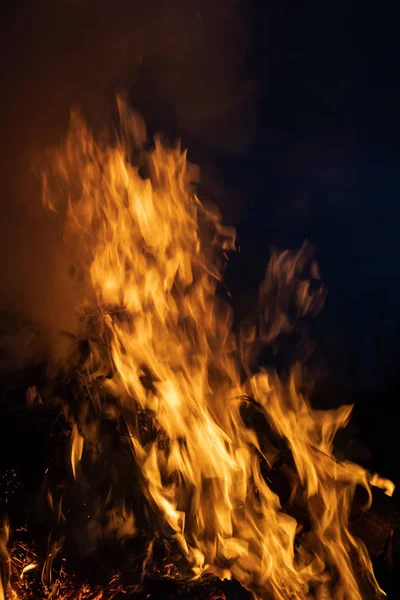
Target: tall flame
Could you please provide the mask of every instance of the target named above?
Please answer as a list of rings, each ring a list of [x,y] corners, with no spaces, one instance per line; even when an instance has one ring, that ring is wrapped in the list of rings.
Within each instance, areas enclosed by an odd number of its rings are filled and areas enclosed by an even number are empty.
[[[64,189],[68,197],[66,244],[76,252],[77,262],[88,277],[89,289],[80,311],[94,320],[97,335],[90,338],[90,355],[84,368],[101,391],[96,399],[98,411],[115,421],[130,446],[132,463],[139,468],[141,489],[155,530],[178,541],[186,557],[192,579],[209,571],[223,578],[235,578],[254,593],[255,598],[297,598],[326,597],[354,600],[362,599],[357,571],[360,564],[378,591],[367,550],[349,531],[349,516],[355,487],[362,484],[369,492],[371,484],[390,487],[388,482],[372,476],[356,464],[336,460],[333,455],[334,434],[349,421],[351,406],[325,412],[313,410],[300,390],[298,366],[286,384],[275,373],[262,370],[253,375],[244,363],[232,327],[231,311],[218,297],[217,290],[227,252],[235,247],[235,231],[223,226],[216,209],[204,206],[195,195],[191,180],[195,175],[179,147],[168,149],[157,138],[151,154],[143,150],[145,138],[143,125],[119,99],[122,132],[116,142],[97,141],[78,114],[73,113],[67,141],[55,152],[56,178],[53,164],[45,176],[45,201],[54,210]],[[245,422],[241,405],[250,397],[274,431],[290,448],[298,474],[298,490],[305,504],[310,524],[310,531],[300,537],[297,521],[282,510],[278,496],[271,490],[259,464],[269,459],[254,429]],[[91,454],[84,439],[100,439],[98,428],[83,407],[72,418],[71,463],[75,479],[84,478],[85,454]],[[148,411],[161,434],[156,440],[144,437],[139,424],[139,411]],[[131,159],[134,149],[146,157],[147,179]],[[269,333],[288,327],[270,313]],[[294,263],[285,255],[286,277],[294,277]],[[134,514],[128,528],[125,522],[123,535],[135,535]],[[123,511],[133,513],[134,501],[125,497]],[[311,303],[306,285],[301,300],[306,309]]]

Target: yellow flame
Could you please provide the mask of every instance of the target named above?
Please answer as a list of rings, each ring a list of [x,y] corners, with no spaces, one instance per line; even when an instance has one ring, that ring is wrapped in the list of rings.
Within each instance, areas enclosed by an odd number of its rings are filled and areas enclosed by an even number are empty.
[[[0,528],[0,600],[18,600],[17,594],[11,584],[11,558],[7,546],[9,540],[10,530],[8,522],[4,521]]]
[[[23,568],[20,574],[20,579],[22,580],[28,572],[29,572],[38,568],[38,564],[39,563],[34,562],[30,563],[24,567]]]
[[[261,371],[241,381],[240,353],[232,329],[232,311],[219,300],[216,291],[226,251],[234,248],[235,232],[223,226],[217,211],[201,204],[191,187],[193,174],[180,147],[168,149],[157,139],[146,164],[149,176],[145,179],[130,161],[129,135],[141,146],[145,140],[143,124],[129,114],[126,106],[119,100],[123,132],[115,143],[97,142],[80,116],[73,113],[67,141],[55,154],[57,179],[50,170],[45,177],[45,200],[50,209],[56,207],[63,191],[68,199],[66,241],[89,276],[85,310],[97,315],[99,336],[107,342],[113,375],[102,384],[116,399],[110,415],[124,420],[134,459],[142,474],[142,490],[162,532],[176,538],[186,555],[194,578],[208,571],[223,577],[234,577],[260,598],[309,598],[312,589],[314,596],[362,600],[353,559],[357,559],[378,589],[366,549],[349,531],[349,517],[355,486],[379,485],[393,492],[392,484],[370,475],[359,466],[333,458],[333,442],[337,430],[347,425],[352,407],[345,406],[333,411],[315,411],[300,391],[298,367],[286,385],[275,374]],[[261,447],[256,432],[243,422],[240,397],[252,396],[276,433],[288,442],[298,474],[300,490],[311,521],[311,534],[296,542],[297,524],[294,518],[283,512],[277,495],[270,488],[260,470]],[[138,423],[138,410],[149,410],[165,437],[165,443],[143,441]],[[72,435],[71,465],[76,478],[84,441],[74,424]],[[269,310],[270,326],[267,340],[290,326],[281,313],[275,316]],[[296,262],[286,253],[276,262],[284,265],[286,280],[294,276]],[[311,308],[307,284],[300,290],[301,314]],[[104,360],[102,349],[92,342],[92,364]],[[133,517],[127,532],[134,532]]]
[[[80,461],[82,457],[84,444],[84,438],[80,433],[76,424],[74,423],[72,427],[71,438],[71,451],[70,455],[71,459],[71,465],[73,473],[74,478],[77,479],[78,477],[78,469]]]

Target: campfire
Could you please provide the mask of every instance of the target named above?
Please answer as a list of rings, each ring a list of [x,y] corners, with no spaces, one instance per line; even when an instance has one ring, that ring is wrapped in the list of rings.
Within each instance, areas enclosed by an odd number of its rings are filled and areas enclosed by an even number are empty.
[[[235,251],[235,230],[223,225],[218,209],[195,196],[198,173],[179,146],[171,148],[157,138],[150,144],[142,120],[119,98],[119,132],[95,137],[78,113],[73,113],[65,141],[49,153],[42,170],[43,198],[47,209],[65,213],[65,247],[71,260],[71,285],[80,291],[79,334],[62,333],[68,348],[63,360],[49,361],[44,381],[28,387],[25,398],[33,420],[39,410],[51,416],[52,453],[26,526],[13,531],[13,523],[3,522],[0,538],[0,599],[56,598],[63,599],[163,598],[348,599],[378,598],[383,593],[374,575],[371,553],[362,531],[374,487],[391,496],[394,484],[337,455],[334,446],[335,435],[350,419],[352,407],[347,405],[331,410],[315,410],[311,404],[301,363],[279,373],[260,361],[261,350],[292,330],[294,320],[321,309],[325,293],[311,248],[307,243],[297,252],[273,252],[260,290],[258,313],[238,326],[223,288],[223,272],[230,253]]]

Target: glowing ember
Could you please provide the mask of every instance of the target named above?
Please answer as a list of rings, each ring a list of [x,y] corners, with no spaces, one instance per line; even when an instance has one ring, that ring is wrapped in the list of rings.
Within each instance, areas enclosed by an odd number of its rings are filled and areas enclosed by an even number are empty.
[[[143,150],[145,135],[142,123],[119,101],[122,132],[116,143],[97,142],[78,115],[73,113],[69,134],[44,176],[45,201],[54,211],[65,194],[68,200],[65,242],[75,257],[75,267],[87,276],[85,296],[79,308],[89,349],[77,368],[76,354],[70,358],[83,384],[79,401],[64,411],[72,427],[69,462],[75,493],[89,497],[95,471],[100,471],[107,451],[103,423],[111,421],[125,451],[122,468],[115,462],[106,495],[89,511],[84,525],[91,548],[105,538],[134,539],[142,529],[151,529],[156,537],[172,540],[181,556],[166,566],[166,576],[192,580],[210,573],[224,579],[237,579],[258,598],[327,598],[361,600],[359,572],[378,590],[366,548],[349,530],[349,515],[356,486],[376,485],[392,493],[392,484],[350,462],[340,462],[333,457],[334,436],[349,421],[351,406],[325,412],[313,410],[301,391],[301,370],[296,365],[288,382],[281,381],[275,372],[251,372],[249,358],[256,339],[255,328],[242,333],[240,345],[232,331],[232,314],[215,293],[227,253],[236,244],[234,231],[222,225],[217,210],[203,205],[195,196],[186,157],[179,148],[168,149],[157,139],[151,155]],[[251,400],[292,454],[298,477],[293,493],[302,494],[309,525],[303,532],[295,519],[282,510],[279,499],[261,473],[261,463],[273,460],[254,428],[245,423],[242,407]],[[269,295],[267,283],[278,267],[288,282],[294,278],[303,256],[285,253],[272,259],[262,291],[262,316],[261,341],[267,342],[288,326],[287,317]],[[113,598],[120,588],[116,578],[104,591],[69,590],[62,567],[54,581],[52,563],[62,551],[62,536],[56,536],[57,527],[49,541],[48,559],[41,564],[43,585],[50,598]],[[39,568],[39,559],[14,550],[10,559],[7,552],[8,529],[3,527],[0,547],[4,566],[0,596],[23,597],[28,575]],[[69,522],[60,494],[48,487],[48,502],[58,522]],[[299,293],[300,314],[311,310],[312,294],[305,283]],[[139,150],[149,176],[144,179],[131,161],[133,149]],[[141,579],[150,568],[155,547],[151,541],[143,562]],[[124,475],[128,465],[131,481]],[[143,418],[151,424],[143,428]]]

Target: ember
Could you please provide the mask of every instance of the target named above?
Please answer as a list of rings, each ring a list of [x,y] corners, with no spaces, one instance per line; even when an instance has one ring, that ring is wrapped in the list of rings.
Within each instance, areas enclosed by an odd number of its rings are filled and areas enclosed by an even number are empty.
[[[301,365],[294,365],[288,378],[270,370],[256,369],[258,349],[290,329],[292,319],[320,308],[325,294],[322,285],[311,286],[311,279],[320,282],[317,265],[307,244],[296,255],[286,252],[272,256],[260,294],[259,321],[233,334],[231,309],[217,295],[227,254],[235,249],[235,231],[222,225],[217,209],[200,202],[193,189],[197,175],[179,148],[166,148],[158,138],[149,152],[143,123],[118,99],[121,133],[114,141],[96,140],[82,119],[74,112],[66,141],[51,156],[43,173],[44,200],[49,210],[66,210],[65,243],[71,257],[73,283],[82,291],[80,337],[71,337],[71,352],[65,364],[52,364],[46,379],[53,382],[52,390],[29,388],[26,398],[31,407],[48,405],[57,412],[59,427],[56,448],[40,492],[36,517],[48,534],[45,548],[34,550],[28,541],[29,532],[16,532],[12,543],[8,524],[2,526],[0,542],[2,570],[0,598],[110,599],[135,595],[140,598],[243,598],[276,599],[345,598],[356,600],[381,594],[367,549],[350,527],[355,488],[363,487],[371,503],[371,485],[393,494],[393,484],[350,462],[335,458],[334,435],[349,422],[352,406],[326,411],[313,410],[304,392]],[[285,500],[273,484],[277,471],[290,490]],[[83,581],[78,572],[84,564],[97,581]]]

